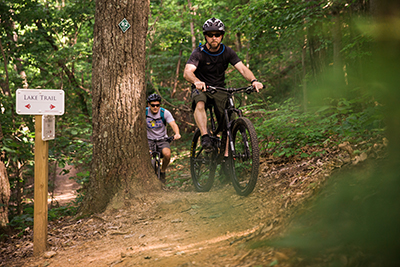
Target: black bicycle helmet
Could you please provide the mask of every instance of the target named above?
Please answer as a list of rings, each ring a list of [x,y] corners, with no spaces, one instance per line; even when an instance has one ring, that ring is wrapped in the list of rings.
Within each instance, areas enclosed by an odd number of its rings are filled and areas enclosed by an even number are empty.
[[[159,95],[154,93],[154,94],[149,95],[147,99],[147,103],[151,102],[155,102],[156,101],[161,102],[161,97]]]
[[[207,33],[205,32],[215,31],[219,31],[223,33],[225,33],[225,27],[222,21],[214,17],[212,18],[207,20],[203,25],[203,34]]]

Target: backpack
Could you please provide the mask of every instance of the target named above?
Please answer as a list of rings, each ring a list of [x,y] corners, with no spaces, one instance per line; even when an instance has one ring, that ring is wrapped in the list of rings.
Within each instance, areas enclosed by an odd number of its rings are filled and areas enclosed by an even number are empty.
[[[165,126],[166,125],[166,121],[164,115],[165,109],[162,107],[160,107],[160,115],[163,122]],[[148,117],[149,107],[146,107],[146,117]]]

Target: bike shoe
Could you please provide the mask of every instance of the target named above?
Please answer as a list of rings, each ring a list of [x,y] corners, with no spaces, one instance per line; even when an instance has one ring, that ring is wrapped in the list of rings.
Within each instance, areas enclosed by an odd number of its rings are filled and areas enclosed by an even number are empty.
[[[210,137],[208,134],[206,134],[201,137],[201,144],[203,148],[206,152],[210,152],[214,150],[214,149],[211,138]]]
[[[166,182],[166,173],[164,172],[160,172],[160,181],[165,184]]]

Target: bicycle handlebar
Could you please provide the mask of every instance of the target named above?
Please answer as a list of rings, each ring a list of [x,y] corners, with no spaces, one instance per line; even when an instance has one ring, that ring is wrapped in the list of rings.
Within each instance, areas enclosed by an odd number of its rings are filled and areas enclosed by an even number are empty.
[[[170,143],[174,140],[174,136],[170,136],[168,137],[157,139],[148,139],[148,140],[156,142],[165,141],[169,142]]]
[[[242,91],[245,91],[245,93],[250,94],[253,92],[257,91],[256,90],[251,84],[250,86],[238,88],[227,88],[215,86],[207,86],[207,91],[213,94],[214,93],[219,90],[222,91],[224,91],[230,93],[234,93]],[[264,89],[264,86],[263,87]]]

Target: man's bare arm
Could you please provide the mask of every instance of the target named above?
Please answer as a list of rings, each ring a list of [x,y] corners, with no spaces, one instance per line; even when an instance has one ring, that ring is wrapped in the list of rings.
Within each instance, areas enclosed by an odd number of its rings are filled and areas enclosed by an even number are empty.
[[[247,67],[246,67],[241,61],[234,65],[234,66],[246,80],[250,82],[254,81],[252,84],[258,93],[259,91],[259,90],[263,88],[263,87],[262,83],[258,82],[252,71]]]
[[[180,133],[179,128],[175,121],[171,121],[169,124],[171,127],[175,135],[174,136],[174,140],[177,140],[181,138],[181,137]]]
[[[195,85],[197,89],[204,90],[206,89],[206,87],[205,83],[199,80],[194,73],[195,72],[197,68],[195,65],[191,64],[186,64],[184,71],[183,77],[190,83]]]

